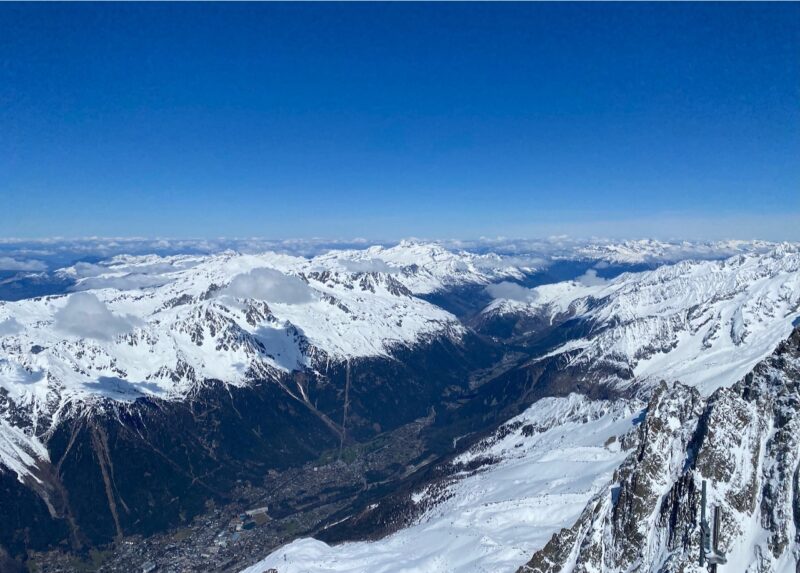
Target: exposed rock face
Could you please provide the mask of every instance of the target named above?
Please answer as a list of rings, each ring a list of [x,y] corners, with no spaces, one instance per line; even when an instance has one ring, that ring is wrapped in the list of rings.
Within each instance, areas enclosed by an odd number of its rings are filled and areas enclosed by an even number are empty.
[[[613,571],[699,571],[699,492],[702,479],[709,483],[709,504],[718,506],[721,516],[719,547],[738,571],[795,571],[800,561],[798,470],[800,466],[800,329],[796,329],[790,338],[740,382],[729,388],[720,389],[707,399],[683,385],[661,385],[652,396],[644,420],[635,434],[627,437],[635,449],[617,471],[613,483],[586,507],[579,520],[569,529],[562,530],[519,571],[523,573]]]

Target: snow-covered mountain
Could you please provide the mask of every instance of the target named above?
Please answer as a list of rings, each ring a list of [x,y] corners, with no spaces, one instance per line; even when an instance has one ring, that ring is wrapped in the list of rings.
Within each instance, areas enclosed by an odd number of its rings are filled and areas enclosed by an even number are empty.
[[[776,248],[775,243],[764,241],[744,241],[736,240],[703,242],[689,241],[665,241],[650,239],[641,239],[616,242],[604,241],[593,241],[582,244],[575,245],[569,253],[555,255],[560,258],[577,259],[583,258],[613,264],[667,264],[689,259],[704,260],[726,258],[740,254],[760,254]]]
[[[742,571],[794,571],[800,561],[800,545],[793,516],[800,512],[793,484],[798,456],[794,425],[800,402],[797,394],[800,329],[792,329],[800,312],[800,250],[787,244],[762,254],[738,255],[723,261],[688,261],[646,272],[625,274],[607,282],[590,273],[576,280],[528,289],[507,285],[490,290],[509,296],[495,300],[484,312],[489,320],[515,317],[521,325],[544,330],[566,328],[580,334],[527,364],[529,370],[546,361],[575,376],[607,383],[621,392],[612,400],[592,400],[577,394],[540,400],[452,461],[448,476],[412,493],[409,502],[421,506],[410,525],[378,541],[362,541],[332,546],[313,539],[298,539],[248,569],[246,573],[317,571],[369,571],[490,572],[548,573],[582,571],[697,571],[699,486],[703,478],[710,481],[710,501],[723,507],[722,548]],[[511,337],[518,344],[532,334],[521,329]],[[638,389],[634,394],[624,391],[633,384]]]
[[[518,573],[568,573],[580,571],[699,572],[707,570],[697,564],[700,551],[700,492],[702,481],[707,480],[709,506],[720,511],[719,550],[728,559],[723,571],[795,573],[800,565],[800,540],[797,521],[800,510],[797,487],[797,474],[800,461],[800,329],[743,379],[732,387],[719,389],[706,399],[694,389],[681,385],[662,385],[652,396],[643,421],[633,439],[631,453],[606,486],[591,501],[571,527],[560,530]]]
[[[493,256],[450,252],[434,244],[405,243],[389,249],[377,247],[361,251],[339,251],[310,259],[273,253],[246,255],[230,252],[208,256],[118,256],[101,265],[81,263],[58,272],[75,280],[76,293],[0,303],[0,389],[5,411],[14,412],[14,420],[24,420],[24,432],[8,421],[0,463],[17,471],[30,466],[42,449],[39,438],[77,403],[134,400],[144,395],[178,401],[208,378],[239,386],[295,370],[326,370],[332,364],[365,357],[388,356],[400,347],[412,347],[437,338],[460,339],[465,329],[453,315],[414,295],[457,285],[486,284],[498,278],[519,278],[522,272]]]
[[[656,382],[661,379],[685,382],[709,393],[719,386],[732,384],[743,376],[791,332],[793,323],[800,315],[800,249],[793,245],[782,245],[764,254],[739,255],[720,261],[686,261],[641,273],[627,273],[607,282],[590,272],[576,280],[528,289],[514,289],[511,298],[498,298],[484,312],[484,320],[513,317],[535,317],[539,324],[559,324],[573,319],[584,323],[585,334],[560,345],[546,356],[563,355],[571,367],[604,365],[604,377],[610,370],[615,372],[611,379],[619,381]]]
[[[196,379],[211,378],[238,385],[273,370],[323,367],[326,361],[387,354],[394,346],[411,345],[437,335],[458,337],[464,329],[452,315],[415,296],[459,284],[486,284],[499,278],[519,278],[523,273],[495,256],[453,253],[435,245],[404,243],[389,249],[377,247],[361,251],[341,251],[310,259],[270,253],[259,255],[224,254],[212,256],[120,256],[103,265],[80,264],[63,270],[61,275],[75,277],[78,293],[12,302],[0,302],[0,361],[5,389],[18,403],[45,402],[49,392],[58,389],[72,397],[96,394],[121,399],[146,394],[180,398]]]
[[[411,501],[422,508],[411,525],[380,540],[331,545],[312,539],[301,539],[283,547],[242,573],[358,572],[423,571],[434,573],[503,572],[531,573],[616,572],[705,572],[697,563],[700,550],[700,489],[703,479],[709,482],[709,515],[713,506],[722,513],[718,549],[725,554],[731,571],[790,573],[800,567],[800,539],[796,520],[800,509],[795,483],[800,455],[800,332],[800,328],[739,382],[704,398],[697,389],[678,383],[660,383],[646,404],[635,399],[591,400],[579,395],[543,399],[455,459],[448,479],[433,483],[411,495]]]
[[[315,257],[310,264],[329,269],[368,272],[373,271],[390,273],[415,294],[427,294],[448,288],[466,285],[484,285],[503,280],[523,280],[526,274],[537,270],[529,265],[517,266],[518,262],[492,253],[478,254],[462,250],[449,250],[439,244],[409,241],[401,241],[398,245],[391,247],[376,246],[361,250],[334,251],[328,254]]]
[[[329,251],[310,258],[272,252],[175,255],[120,255],[98,263],[79,262],[53,273],[71,292],[0,303],[0,491],[0,510],[15,520],[0,527],[0,542],[18,550],[64,542],[75,548],[182,524],[242,479],[262,480],[269,471],[291,467],[407,426],[436,424],[416,455],[441,458],[440,480],[414,491],[404,507],[414,515],[413,524],[379,542],[331,546],[308,539],[295,542],[262,563],[285,571],[339,570],[398,570],[398,555],[412,545],[427,548],[403,565],[410,571],[513,571],[544,549],[554,532],[584,522],[589,508],[630,463],[632,448],[670,448],[678,458],[657,461],[674,476],[707,404],[731,389],[789,336],[800,315],[800,247],[743,242],[709,246],[648,241],[568,247],[577,264],[573,280],[527,288],[548,264],[562,259],[451,250],[439,244],[406,241],[394,246]],[[670,438],[639,437],[658,396],[666,392],[686,410]],[[478,316],[447,312],[467,300],[478,309],[495,298]],[[642,272],[617,273],[688,256],[693,258]],[[37,541],[19,534],[35,522],[42,533]],[[764,414],[763,428],[778,428],[778,415]],[[612,265],[618,265],[608,280],[600,276]],[[391,483],[373,472],[381,488]],[[753,517],[737,506],[742,520]],[[758,434],[765,444],[771,430]]]

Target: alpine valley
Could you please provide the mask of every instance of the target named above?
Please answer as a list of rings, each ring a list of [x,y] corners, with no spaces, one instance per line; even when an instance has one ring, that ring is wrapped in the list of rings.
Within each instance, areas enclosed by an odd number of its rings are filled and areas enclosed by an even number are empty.
[[[0,571],[245,571],[249,573],[386,572],[699,572],[701,483],[708,486],[708,503],[719,511],[718,551],[728,557],[722,571],[800,572],[800,245],[757,242],[688,243],[645,240],[622,242],[433,243],[406,241],[390,246],[324,249],[314,256],[248,249],[185,254],[125,254],[17,275],[5,281],[17,295],[0,302]]]

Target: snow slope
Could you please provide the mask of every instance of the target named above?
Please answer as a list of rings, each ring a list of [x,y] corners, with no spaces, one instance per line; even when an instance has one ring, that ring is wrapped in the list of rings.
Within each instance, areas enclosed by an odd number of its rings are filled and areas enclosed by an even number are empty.
[[[391,273],[323,269],[326,262],[274,254],[246,255],[229,253],[208,257],[119,257],[99,270],[76,266],[62,272],[78,277],[79,293],[0,304],[0,384],[17,403],[45,402],[53,388],[76,399],[96,394],[124,400],[146,393],[179,398],[197,379],[214,378],[236,385],[274,370],[287,370],[318,365],[320,361],[387,354],[395,345],[413,345],[435,335],[459,336],[463,329],[452,315],[416,297]]]
[[[431,506],[414,525],[376,542],[357,542],[331,546],[315,539],[300,539],[280,549],[242,573],[263,573],[272,567],[283,573],[446,573],[513,572],[550,538],[553,532],[574,522],[589,500],[608,480],[625,455],[615,437],[629,432],[642,405],[591,401],[582,396],[572,395],[566,398],[547,398],[510,421],[493,437],[458,458],[454,463],[461,464],[483,458],[496,458],[500,461],[476,472],[463,471],[459,479],[442,491],[423,490],[412,496],[415,502]]]
[[[444,288],[469,284],[486,284],[502,280],[514,279],[521,280],[525,276],[522,270],[504,258],[493,253],[477,254],[461,250],[457,251],[448,250],[439,244],[409,241],[403,241],[392,247],[374,246],[361,250],[335,251],[312,259],[311,266],[318,265],[327,269],[365,272],[374,271],[391,273],[394,277],[415,294],[428,294]],[[534,269],[525,267],[524,272],[530,272]]]
[[[5,467],[15,472],[19,481],[24,483],[23,476],[32,475],[31,470],[36,464],[37,460],[48,460],[49,456],[46,448],[35,436],[31,436],[0,418],[0,472]],[[39,481],[34,475],[34,480]]]
[[[575,317],[591,324],[591,332],[583,338],[569,341],[550,354],[571,353],[572,364],[595,364],[603,362],[630,373],[628,378],[643,381],[674,380],[698,387],[706,394],[721,386],[733,384],[748,372],[789,334],[800,313],[800,249],[792,245],[783,245],[764,254],[738,255],[722,261],[685,261],[646,272],[624,274],[612,280],[571,281],[534,288],[523,300],[496,300],[483,312],[503,314],[524,313],[544,316],[553,323]]]

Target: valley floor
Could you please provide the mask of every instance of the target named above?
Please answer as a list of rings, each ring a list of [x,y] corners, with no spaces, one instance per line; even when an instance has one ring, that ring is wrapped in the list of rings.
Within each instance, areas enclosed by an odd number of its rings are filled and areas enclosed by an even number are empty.
[[[454,464],[468,464],[486,460],[488,464],[473,472],[463,473],[445,487],[424,489],[412,495],[413,502],[430,505],[414,525],[378,541],[348,543],[332,546],[312,538],[300,539],[280,549],[243,573],[263,573],[272,568],[281,573],[357,573],[367,571],[374,573],[443,573],[514,572],[557,531],[572,524],[592,497],[610,480],[614,470],[625,457],[618,438],[633,428],[639,411],[629,404],[594,401],[575,395],[542,400],[502,427],[497,434],[454,460]]]

